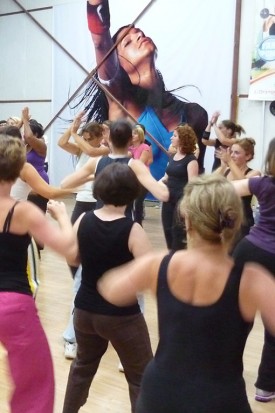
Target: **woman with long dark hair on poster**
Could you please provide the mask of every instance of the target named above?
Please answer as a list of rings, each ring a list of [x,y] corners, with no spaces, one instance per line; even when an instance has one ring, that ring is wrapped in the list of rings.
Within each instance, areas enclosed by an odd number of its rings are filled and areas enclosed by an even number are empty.
[[[143,124],[150,135],[145,137],[152,142],[154,162],[149,166],[154,178],[159,179],[163,176],[168,159],[166,151],[170,143],[170,138],[174,130],[180,122],[184,121],[193,127],[197,136],[200,148],[199,164],[200,172],[203,172],[203,163],[205,151],[205,146],[200,142],[203,132],[207,125],[207,112],[200,105],[182,100],[166,89],[162,75],[155,65],[157,48],[151,38],[147,37],[139,28],[129,25],[120,28],[112,38],[110,32],[110,16],[108,0],[89,0],[87,4],[88,24],[95,50],[96,60],[98,67],[95,77],[95,81],[91,80],[78,104],[84,104],[88,114],[87,121],[93,120],[101,122],[107,119],[114,120],[127,117],[129,113],[136,121]],[[116,100],[111,99],[98,85],[99,81]],[[105,60],[106,55],[118,40],[122,39],[114,50]],[[150,138],[151,134],[157,142]],[[119,105],[123,105],[126,111]]]

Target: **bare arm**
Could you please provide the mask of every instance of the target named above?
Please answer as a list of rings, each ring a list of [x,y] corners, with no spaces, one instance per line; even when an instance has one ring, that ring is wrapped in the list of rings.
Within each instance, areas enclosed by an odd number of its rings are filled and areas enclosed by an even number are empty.
[[[249,179],[240,179],[242,180],[237,180],[231,181],[233,185],[234,186],[236,191],[239,195],[240,196],[244,196],[251,195],[251,193],[249,189],[248,180]]]
[[[151,174],[147,167],[139,160],[135,160],[131,159],[129,163],[130,168],[133,170],[141,184],[149,191],[159,200],[164,202],[168,201],[169,197],[169,191],[166,185],[161,181],[156,181],[154,177]]]
[[[188,180],[188,181],[193,177],[198,176],[199,170],[198,164],[197,160],[192,160],[194,161],[189,162],[187,166]]]
[[[61,183],[61,187],[64,188],[75,188],[91,180],[92,180],[92,176],[95,172],[97,163],[100,158],[99,157],[97,158],[92,158],[87,161],[84,166],[70,175],[64,178],[64,179]]]
[[[217,169],[212,172],[212,173],[216,175],[217,174],[222,175],[224,176],[227,169],[228,169],[227,165],[223,162],[221,162],[221,166],[217,168]]]
[[[97,286],[100,293],[106,300],[116,305],[123,306],[133,304],[136,300],[136,293],[150,289],[155,295],[156,291],[157,280],[160,263],[162,259],[167,252],[159,252],[157,253],[150,253],[142,256],[124,265],[111,270],[105,273],[98,282]]]
[[[231,157],[230,151],[230,147],[226,149],[221,147],[219,149],[215,151],[215,156],[221,160],[222,168],[223,169],[229,168],[232,176],[233,180],[238,180],[247,178],[255,176],[261,176],[261,175],[260,171],[254,170],[249,171],[246,175],[246,170],[241,170]]]
[[[221,143],[223,145],[227,146],[231,146],[236,143],[237,139],[235,138],[227,138],[221,131],[216,124],[214,125],[213,125],[215,132],[216,135],[218,139]]]
[[[94,147],[92,146],[88,143],[80,136],[76,133],[72,133],[72,138],[73,136],[76,145],[77,145],[81,152],[83,152],[88,155],[92,157],[95,157],[107,155],[110,153],[110,149],[102,144],[100,147]]]
[[[91,35],[95,51],[97,65],[99,65],[98,72],[100,79],[104,81],[108,81],[117,78],[117,71],[119,67],[118,58],[115,50],[107,59],[103,60],[103,59],[113,45],[113,41],[111,37],[109,29],[110,25],[110,17],[108,0],[89,0],[87,3],[87,11],[88,25]]]
[[[72,142],[70,141],[70,137],[75,133],[78,137],[77,133],[78,129],[79,129],[81,124],[84,120],[85,115],[85,111],[81,111],[81,112],[77,114],[73,121],[71,125],[63,134],[58,140],[58,144],[61,148],[74,155],[79,156],[81,155],[82,149],[78,144],[77,142]],[[89,145],[86,143],[87,146],[91,146]],[[81,140],[83,140],[82,137]]]
[[[139,159],[140,159],[140,161],[144,163],[144,164],[148,166],[149,165],[152,163],[152,159],[151,159],[152,157],[150,152],[150,148],[147,150],[143,150]]]
[[[33,190],[35,192],[44,197],[48,199],[63,197],[67,195],[73,191],[71,190],[58,188],[50,185],[45,182],[41,177],[33,166],[29,163],[25,163],[22,170],[21,169],[20,178],[28,184]]]
[[[219,115],[220,117],[220,113],[219,111],[215,111],[211,117],[203,134],[202,139],[202,143],[206,146],[215,146],[215,139],[209,139],[212,126],[217,122]]]
[[[211,147],[215,146],[216,141],[215,139],[211,139],[205,140],[207,139],[202,138],[202,143],[206,146],[213,146]]]
[[[58,141],[58,146],[70,153],[77,156],[80,156],[81,151],[79,147],[76,143],[72,142],[70,142],[71,132],[71,127],[70,127],[62,134]]]
[[[274,276],[261,266],[254,263],[249,263],[245,265],[240,286],[240,309],[245,319],[249,320],[253,320],[257,311],[259,311],[266,327],[271,334],[275,335],[275,283]]]
[[[48,204],[48,208],[57,221],[58,225],[57,225],[50,221],[38,207],[30,202],[26,201],[19,203],[18,208],[15,209],[21,223],[20,225],[25,227],[25,230],[39,242],[48,246],[58,253],[64,255],[69,251],[75,250],[76,246],[75,238],[73,232],[71,222],[66,210],[65,204],[62,202],[50,201]]]
[[[73,226],[73,230],[74,236],[76,240],[76,244],[77,248],[75,250],[69,251],[65,254],[65,257],[67,261],[68,265],[75,266],[79,266],[81,263],[80,258],[78,241],[77,234],[80,222],[85,214],[86,213],[84,213],[80,215],[76,221]]]
[[[152,251],[152,245],[149,239],[147,234],[140,224],[136,223],[134,223],[130,233],[128,245],[129,245],[129,249],[132,253],[135,258],[136,258],[149,252]]]

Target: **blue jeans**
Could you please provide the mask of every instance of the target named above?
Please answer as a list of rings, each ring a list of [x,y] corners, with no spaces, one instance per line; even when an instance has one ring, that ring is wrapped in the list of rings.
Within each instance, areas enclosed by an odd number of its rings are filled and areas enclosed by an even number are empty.
[[[119,357],[123,365],[126,379],[128,383],[130,399],[132,410],[134,412],[137,398],[139,393],[141,381],[144,369],[153,356],[147,326],[143,314],[139,313],[134,315],[126,316],[109,316],[93,313],[76,308],[74,315],[74,324],[77,343],[77,355],[71,364],[66,391],[63,409],[63,413],[77,413],[81,407],[85,404],[89,394],[89,390],[93,379],[97,371],[101,359],[108,347],[108,343],[111,342]]]
[[[76,341],[75,334],[73,322],[74,310],[74,304],[75,296],[80,286],[81,282],[82,266],[80,265],[77,270],[74,277],[73,284],[73,290],[74,296],[71,305],[71,310],[69,320],[65,330],[63,333],[63,339],[68,342],[73,343],[77,342]]]

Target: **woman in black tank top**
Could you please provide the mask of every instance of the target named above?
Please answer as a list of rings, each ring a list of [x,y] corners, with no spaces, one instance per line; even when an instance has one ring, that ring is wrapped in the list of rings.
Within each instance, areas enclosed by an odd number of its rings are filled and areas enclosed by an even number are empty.
[[[234,188],[224,177],[217,175],[194,177],[186,186],[180,206],[181,214],[185,217],[188,245],[187,249],[168,254],[164,252],[148,254],[123,267],[112,270],[98,282],[98,289],[105,298],[113,304],[120,305],[124,302],[133,303],[136,292],[149,289],[156,295],[158,311],[159,343],[154,357],[144,372],[136,413],[252,413],[247,397],[243,372],[243,351],[257,310],[259,310],[269,330],[275,332],[275,281],[264,268],[251,263],[244,267],[239,265],[228,254],[228,247],[240,226],[242,218],[241,201]]]
[[[48,209],[58,221],[59,227],[51,223],[40,209],[32,203],[27,201],[16,202],[10,195],[11,188],[25,164],[26,159],[25,147],[19,139],[4,135],[0,135],[0,245],[0,341],[8,355],[9,370],[13,387],[10,402],[10,412],[15,413],[23,412],[34,413],[53,413],[54,397],[54,376],[52,359],[47,339],[39,318],[29,282],[27,271],[28,247],[33,237],[63,255],[67,252],[73,250],[76,245],[74,234],[64,204],[53,201],[48,204]]]
[[[135,257],[147,253],[151,248],[149,240],[142,227],[125,214],[126,206],[132,202],[138,196],[140,185],[134,173],[127,164],[119,162],[111,162],[97,174],[94,184],[94,197],[104,203],[101,208],[83,214],[75,223],[79,247],[79,254],[81,258],[82,270],[81,284],[75,299],[74,326],[77,345],[77,354],[71,365],[64,402],[63,413],[77,413],[81,407],[85,404],[92,381],[97,371],[102,357],[107,349],[109,342],[113,345],[122,363],[128,385],[132,411],[134,413],[142,376],[144,369],[153,356],[147,327],[143,315],[140,310],[136,296],[133,303],[126,303],[118,307],[107,302],[97,290],[97,282],[104,272],[130,261]],[[79,264],[78,257],[72,256],[69,264]]]
[[[231,148],[226,150],[220,147],[216,152],[217,157],[221,160],[221,166],[217,169],[215,173],[218,173],[224,176],[230,181],[253,177],[262,175],[260,171],[249,168],[247,164],[254,158],[254,147],[256,143],[253,138],[243,138],[235,141]],[[241,227],[232,246],[232,248],[245,236],[249,233],[250,227],[254,225],[254,219],[252,205],[252,195],[242,197],[242,201],[244,214],[244,219]]]
[[[162,224],[167,247],[168,249],[175,250],[186,248],[186,233],[181,219],[178,213],[178,202],[182,197],[184,188],[187,183],[192,177],[197,176],[199,171],[197,159],[194,153],[196,149],[196,136],[192,128],[188,124],[179,125],[174,131],[171,142],[176,151],[170,158],[166,168],[165,174],[162,180],[167,186],[169,191],[169,199],[167,202],[163,202],[161,212]]]

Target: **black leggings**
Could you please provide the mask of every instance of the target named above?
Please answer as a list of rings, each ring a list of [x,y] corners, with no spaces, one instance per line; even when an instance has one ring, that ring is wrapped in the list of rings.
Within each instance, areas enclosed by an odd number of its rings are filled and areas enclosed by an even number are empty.
[[[161,216],[163,228],[164,233],[167,246],[167,248],[174,251],[184,249],[186,248],[186,232],[184,220],[180,215],[178,209],[178,202],[171,202],[169,201],[162,204]]]

